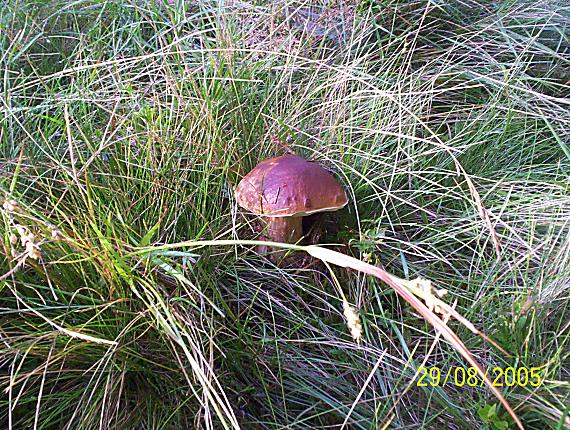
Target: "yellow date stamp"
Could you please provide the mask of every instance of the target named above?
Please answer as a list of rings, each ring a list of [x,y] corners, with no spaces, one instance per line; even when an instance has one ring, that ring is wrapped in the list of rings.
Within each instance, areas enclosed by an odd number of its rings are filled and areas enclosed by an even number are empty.
[[[516,385],[523,387],[529,386],[536,387],[542,383],[541,375],[538,367],[508,367],[504,368],[500,367],[496,367],[488,368],[485,372],[485,378],[480,375],[475,367],[452,366],[443,371],[438,366],[428,367],[419,367],[419,377],[417,381],[417,386],[426,387],[444,387],[447,385],[454,385],[459,387],[466,386],[472,387],[483,386],[487,377],[494,387],[512,387]]]

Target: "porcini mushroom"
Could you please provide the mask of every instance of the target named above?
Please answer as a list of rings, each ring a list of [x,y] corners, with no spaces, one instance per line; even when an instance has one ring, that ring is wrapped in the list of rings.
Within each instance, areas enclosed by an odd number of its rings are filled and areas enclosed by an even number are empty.
[[[319,212],[337,210],[345,206],[348,201],[345,191],[332,175],[317,163],[308,161],[298,155],[285,155],[263,161],[245,176],[238,185],[235,193],[238,204],[242,207],[263,217],[266,224],[266,235],[268,239],[278,242],[295,243],[302,237],[302,217]]]

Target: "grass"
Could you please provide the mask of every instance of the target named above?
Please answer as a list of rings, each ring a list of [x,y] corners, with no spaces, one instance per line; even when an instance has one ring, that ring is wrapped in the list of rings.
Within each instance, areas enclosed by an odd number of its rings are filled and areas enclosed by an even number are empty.
[[[319,243],[411,280],[419,276],[448,291],[444,300],[512,355],[508,357],[453,319],[448,323],[483,367],[538,367],[542,384],[499,388],[527,429],[570,429],[570,257],[569,135],[570,117],[570,8],[562,1],[454,1],[311,2],[243,2],[222,6],[215,2],[13,1],[0,4],[0,186],[2,251],[0,257],[0,421],[7,428],[121,429],[228,428],[262,429],[371,428],[514,429],[514,423],[487,387],[417,386],[419,366],[438,366],[443,371],[468,364],[415,310],[378,279],[299,255],[292,264],[276,267],[243,241],[258,237],[254,218],[237,207],[232,192],[240,178],[261,160],[285,153],[270,137],[276,136],[294,151],[332,169],[351,197],[347,209],[308,221],[323,226]],[[358,312],[363,338],[356,343],[345,321],[343,298]],[[235,245],[189,246],[203,240],[242,241]]]

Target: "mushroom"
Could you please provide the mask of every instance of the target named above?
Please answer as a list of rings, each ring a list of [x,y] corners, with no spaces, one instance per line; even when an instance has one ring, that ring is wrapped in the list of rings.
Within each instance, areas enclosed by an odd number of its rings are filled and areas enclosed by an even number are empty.
[[[263,217],[266,225],[266,235],[268,239],[278,242],[295,243],[302,237],[302,220],[303,216],[325,211],[335,211],[345,206],[348,201],[344,190],[331,174],[317,163],[310,162],[297,155],[285,155],[263,161],[245,176],[238,185],[235,193],[238,204],[242,207]]]

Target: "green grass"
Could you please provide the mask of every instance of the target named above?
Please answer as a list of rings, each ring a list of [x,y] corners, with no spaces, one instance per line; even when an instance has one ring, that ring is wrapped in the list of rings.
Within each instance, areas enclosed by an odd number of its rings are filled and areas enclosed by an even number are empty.
[[[279,268],[246,245],[195,248],[178,244],[187,241],[256,238],[255,218],[237,207],[232,192],[240,178],[261,160],[285,153],[271,138],[274,134],[296,152],[329,167],[346,188],[351,202],[345,209],[320,218],[325,230],[319,241],[409,280],[420,276],[449,291],[444,299],[511,354],[509,358],[453,320],[448,323],[484,367],[540,367],[542,385],[500,388],[527,429],[570,429],[570,180],[570,7],[563,1],[450,1],[312,2],[314,17],[304,26],[308,2],[240,2],[224,7],[215,2],[177,2],[10,1],[0,4],[0,202],[17,201],[17,210],[0,209],[0,423],[6,428],[71,429],[117,428],[122,429],[235,428],[254,429],[375,428],[496,429],[515,426],[489,390],[482,387],[418,387],[414,375],[421,364],[447,369],[468,364],[414,310],[377,279],[340,268],[332,269],[310,258]],[[351,339],[335,275],[348,301],[358,309],[364,332],[360,344]],[[18,224],[34,234],[42,256],[34,261],[19,241]]]

